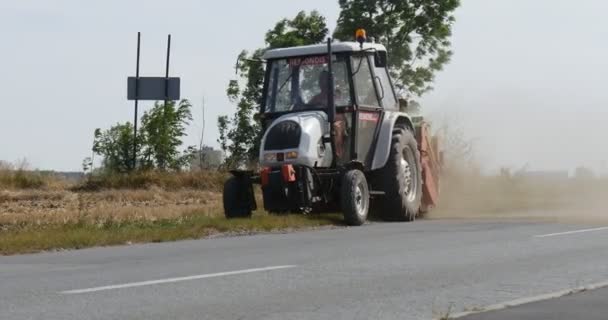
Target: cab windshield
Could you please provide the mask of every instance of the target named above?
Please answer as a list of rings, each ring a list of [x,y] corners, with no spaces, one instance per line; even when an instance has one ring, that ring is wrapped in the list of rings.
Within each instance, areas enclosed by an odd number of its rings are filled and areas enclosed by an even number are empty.
[[[323,109],[327,107],[328,97],[328,72],[327,55],[281,59],[272,61],[270,65],[269,79],[266,91],[266,99],[265,112],[269,113],[278,112],[286,112],[313,109]],[[350,95],[350,85],[348,80],[347,57],[334,56],[332,65],[335,85],[334,99],[336,107],[352,105]]]

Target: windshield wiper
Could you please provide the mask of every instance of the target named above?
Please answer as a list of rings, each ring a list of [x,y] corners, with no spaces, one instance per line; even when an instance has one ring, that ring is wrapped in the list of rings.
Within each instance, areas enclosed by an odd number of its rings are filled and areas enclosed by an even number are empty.
[[[359,72],[362,65],[363,59],[367,59],[367,57],[361,57],[358,64],[357,68],[355,72],[353,72],[352,77],[354,78],[355,75]]]
[[[280,86],[278,91],[276,92],[282,92],[282,90],[287,83],[291,80],[296,70],[294,69],[289,76],[281,86]],[[294,68],[299,68],[304,60],[305,59],[300,59],[300,62],[296,65],[291,67]]]

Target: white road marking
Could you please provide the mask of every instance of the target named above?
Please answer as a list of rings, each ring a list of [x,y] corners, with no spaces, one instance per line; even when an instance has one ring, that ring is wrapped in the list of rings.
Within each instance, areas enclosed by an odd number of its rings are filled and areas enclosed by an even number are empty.
[[[554,237],[555,236],[567,235],[580,233],[589,232],[594,232],[599,231],[608,230],[608,227],[599,227],[601,228],[584,229],[580,230],[576,230],[564,232],[555,233],[539,235],[533,236],[536,238]]]
[[[475,311],[467,311],[459,313],[451,314],[446,318],[450,319],[456,319],[465,317],[474,314],[482,313],[501,310],[507,308],[514,307],[522,305],[561,297],[586,291],[595,290],[608,287],[608,281],[604,281],[589,285],[572,289],[553,292],[536,296],[521,298],[509,301],[499,303],[480,308],[476,308]]]
[[[243,274],[268,271],[292,268],[297,267],[294,265],[285,265],[283,266],[273,266],[233,271],[208,274],[195,275],[191,276],[171,278],[138,282],[104,286],[82,289],[62,291],[58,293],[65,294],[78,294],[119,289],[153,285],[186,281],[218,277]]]

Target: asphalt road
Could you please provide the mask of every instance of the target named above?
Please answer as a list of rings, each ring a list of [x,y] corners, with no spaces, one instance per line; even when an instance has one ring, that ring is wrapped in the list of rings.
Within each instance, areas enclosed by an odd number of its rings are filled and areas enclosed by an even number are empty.
[[[548,320],[574,319],[597,320],[606,320],[608,317],[608,308],[606,304],[608,300],[608,288],[605,288],[597,290],[584,292],[544,301],[532,303],[493,312],[489,312],[472,315],[460,320],[535,320],[539,319]]]
[[[0,257],[0,319],[333,319],[429,319],[445,314],[448,310],[452,313],[608,280],[608,228],[580,225],[564,225],[526,221],[444,221],[387,224],[379,223],[356,228],[203,240],[104,248],[20,256]]]

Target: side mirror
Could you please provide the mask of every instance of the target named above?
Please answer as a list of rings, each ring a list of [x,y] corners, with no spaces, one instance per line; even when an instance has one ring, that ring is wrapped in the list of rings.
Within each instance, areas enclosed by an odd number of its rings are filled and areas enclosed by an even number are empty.
[[[400,98],[398,99],[399,103],[399,110],[402,112],[406,112],[406,111],[408,107],[408,102],[407,100],[403,98]]]
[[[374,63],[376,68],[385,68],[387,64],[387,53],[384,51],[376,51],[374,54]]]

